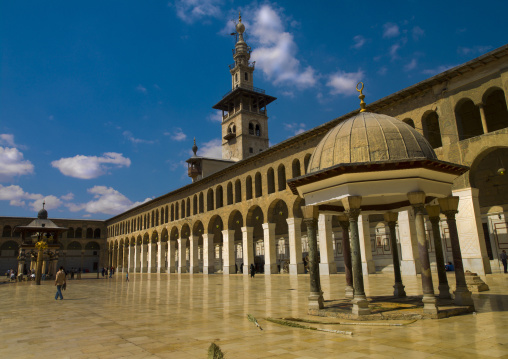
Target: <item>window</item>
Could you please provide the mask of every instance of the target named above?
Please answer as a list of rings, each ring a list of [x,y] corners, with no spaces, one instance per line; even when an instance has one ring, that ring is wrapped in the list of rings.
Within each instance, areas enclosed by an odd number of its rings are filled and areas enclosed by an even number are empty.
[[[261,136],[261,132],[260,127],[261,126],[257,125],[256,124],[255,131],[256,136]]]
[[[249,153],[253,154],[251,153],[253,153],[253,149],[251,146],[249,149]]]
[[[253,123],[249,123],[249,135],[254,135],[254,127]]]
[[[245,76],[245,81],[248,81],[248,74],[246,71]]]

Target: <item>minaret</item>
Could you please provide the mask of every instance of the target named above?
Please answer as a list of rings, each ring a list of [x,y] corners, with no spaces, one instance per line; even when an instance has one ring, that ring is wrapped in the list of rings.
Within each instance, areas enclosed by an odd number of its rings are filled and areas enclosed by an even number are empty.
[[[241,15],[239,15],[239,22],[235,25],[238,37],[233,53],[234,63],[229,66],[232,79],[232,89],[212,108],[222,110],[222,159],[238,161],[263,151],[269,147],[267,105],[277,99],[265,94],[265,90],[253,87],[253,74],[255,67],[255,63],[249,61],[251,49],[246,43],[243,36],[245,27],[241,20]]]

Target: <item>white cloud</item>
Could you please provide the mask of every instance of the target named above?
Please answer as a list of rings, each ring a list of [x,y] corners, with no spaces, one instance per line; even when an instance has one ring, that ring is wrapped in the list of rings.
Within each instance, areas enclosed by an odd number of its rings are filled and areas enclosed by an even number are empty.
[[[16,147],[15,143],[14,142],[14,135],[10,134],[0,134],[0,145],[3,145],[12,147]]]
[[[0,147],[0,181],[6,181],[11,179],[15,176],[30,174],[34,172],[34,168],[33,164],[29,161],[23,159],[23,153],[15,148],[4,147]]]
[[[425,32],[423,29],[418,26],[414,26],[412,30],[413,39],[416,41],[420,39],[420,38],[424,36]]]
[[[410,63],[406,64],[404,67],[404,71],[409,71],[414,70],[417,66],[417,60],[414,58],[413,58]]]
[[[170,132],[165,132],[164,135],[170,136],[171,139],[177,141],[182,141],[186,139],[187,137],[188,136],[184,133],[183,132],[181,128],[175,128],[175,129],[172,133]]]
[[[358,35],[354,37],[353,40],[355,42],[353,46],[352,47],[356,49],[360,49],[366,43],[366,39],[361,35]]]
[[[482,54],[492,49],[492,46],[475,46],[471,47],[458,47],[457,52],[461,55],[471,55]]]
[[[364,73],[361,69],[356,72],[350,73],[339,71],[334,74],[330,75],[327,85],[332,88],[330,92],[333,95],[337,94],[348,95],[352,95],[356,93],[356,87],[357,83],[361,81],[364,76]]]
[[[147,89],[143,86],[140,83],[136,88],[136,90],[142,93],[147,93]]]
[[[67,194],[59,197],[63,200],[68,201],[69,201],[74,199],[74,195],[73,193],[69,193]]]
[[[252,28],[252,35],[255,42],[259,44],[252,52],[252,58],[256,63],[257,68],[261,69],[267,78],[271,80],[275,84],[283,84],[305,88],[314,86],[317,80],[317,76],[314,69],[308,66],[303,69],[299,61],[296,57],[298,48],[291,33],[285,31],[280,14],[269,5],[263,5],[256,14]]]
[[[218,110],[211,113],[207,116],[207,120],[211,121],[212,122],[222,122],[222,112]]]
[[[389,52],[392,59],[392,60],[397,58],[398,56],[398,54],[397,53],[401,46],[399,45],[401,44],[395,43],[397,44],[394,44],[390,47],[390,51]]]
[[[383,38],[391,38],[399,36],[400,32],[398,25],[397,25],[393,23],[387,23],[383,25],[384,30],[383,33]]]
[[[25,200],[38,200],[44,197],[39,194],[34,194],[25,192],[21,187],[16,185],[4,186],[0,185],[0,200],[5,200],[9,201],[11,206],[25,206],[26,203]]]
[[[131,163],[130,159],[123,157],[122,153],[109,152],[103,154],[103,157],[78,155],[74,157],[64,158],[51,162],[52,166],[60,170],[61,173],[67,176],[83,179],[91,179],[96,178],[107,173],[111,167],[107,165],[113,165],[117,167],[129,167]]]
[[[35,212],[36,212],[43,208],[43,202],[45,202],[45,204],[44,208],[47,210],[55,209],[61,206],[63,202],[57,197],[52,195],[50,195],[42,198],[40,198],[32,202],[30,205]]]
[[[438,74],[454,67],[458,65],[441,65],[433,69],[426,69],[422,71],[423,74],[430,75],[432,76]]]
[[[123,134],[124,137],[128,140],[134,144],[138,144],[143,143],[148,144],[152,144],[156,141],[151,140],[147,140],[136,138],[133,135],[130,131],[124,131]]]
[[[306,124],[302,123],[285,123],[283,124],[285,130],[293,133],[293,135],[297,135],[306,131]]]
[[[220,17],[222,14],[220,7],[223,1],[219,0],[177,0],[174,5],[176,9],[177,15],[179,18],[188,23],[192,23],[196,21],[209,17]]]
[[[92,194],[94,199],[86,203],[78,204],[69,203],[65,205],[73,212],[75,212],[83,210],[89,213],[102,213],[112,215],[124,212],[145,202],[151,200],[151,198],[147,198],[142,202],[132,202],[125,196],[111,187],[101,186],[95,186],[87,190],[88,193]]]
[[[214,158],[222,158],[222,143],[220,139],[214,139],[207,142],[206,142],[199,146],[198,155],[198,156]]]

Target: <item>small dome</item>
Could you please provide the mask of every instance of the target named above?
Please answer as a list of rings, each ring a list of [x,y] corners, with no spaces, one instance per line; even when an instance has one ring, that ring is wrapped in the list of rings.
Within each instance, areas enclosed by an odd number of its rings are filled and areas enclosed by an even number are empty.
[[[40,219],[46,219],[48,218],[48,214],[47,210],[45,210],[44,208],[42,209],[38,212],[37,218]]]
[[[379,162],[388,162],[397,160],[414,159],[418,158],[437,159],[435,152],[424,136],[410,126],[395,118],[385,115],[367,112],[361,112],[355,116],[340,123],[328,132],[315,149],[308,166],[308,173],[314,172],[340,164]]]
[[[241,21],[240,19],[240,21],[237,25],[236,23],[236,29],[239,34],[243,34],[245,30],[245,26],[244,25]]]

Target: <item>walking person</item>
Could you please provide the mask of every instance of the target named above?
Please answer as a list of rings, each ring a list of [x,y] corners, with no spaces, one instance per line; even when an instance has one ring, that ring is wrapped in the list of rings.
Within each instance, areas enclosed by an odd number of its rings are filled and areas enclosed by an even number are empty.
[[[126,282],[129,282],[129,275],[127,271],[126,274]]]
[[[502,250],[502,253],[500,254],[500,258],[503,264],[504,268],[504,273],[507,273],[507,254],[505,250]]]
[[[59,271],[57,272],[55,280],[55,285],[57,288],[55,299],[56,300],[57,300],[59,296],[61,300],[63,300],[62,289],[63,286],[66,285],[66,280],[65,273],[63,269],[63,266],[61,266]]]
[[[250,267],[250,275],[252,279],[255,275],[255,268],[254,264],[251,264]]]

